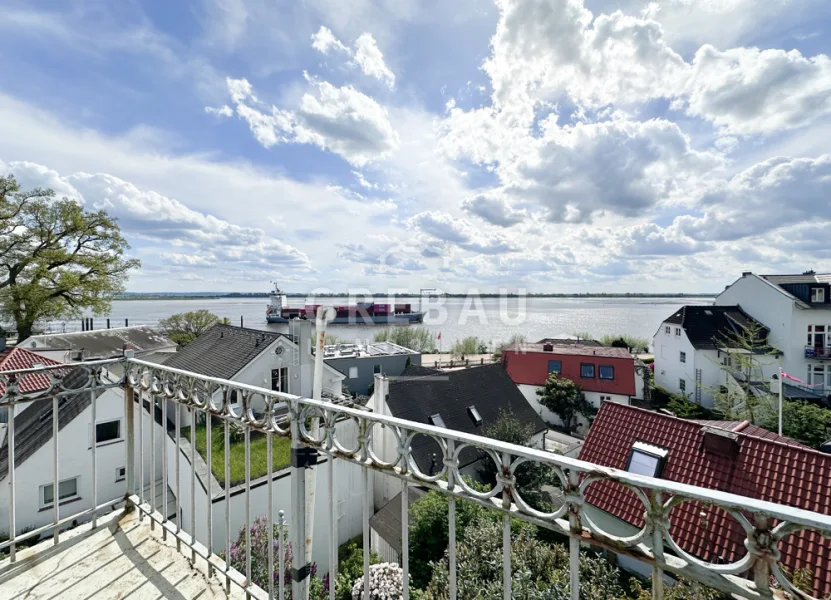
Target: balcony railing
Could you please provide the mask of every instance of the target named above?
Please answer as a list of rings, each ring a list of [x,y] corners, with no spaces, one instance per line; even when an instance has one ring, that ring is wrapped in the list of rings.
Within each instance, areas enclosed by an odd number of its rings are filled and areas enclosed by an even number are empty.
[[[334,470],[339,460],[358,465],[363,475],[365,497],[363,503],[364,598],[369,598],[369,520],[372,510],[371,471],[398,479],[406,498],[408,484],[423,486],[449,496],[449,598],[456,597],[456,503],[463,499],[502,513],[504,599],[511,599],[511,517],[560,533],[569,539],[570,597],[579,599],[579,557],[583,545],[634,557],[652,566],[653,598],[663,598],[664,573],[695,581],[727,593],[750,599],[780,597],[783,591],[799,597],[809,597],[795,588],[781,562],[779,546],[788,536],[807,530],[831,539],[831,516],[754,499],[629,473],[533,449],[326,402],[292,396],[244,384],[202,376],[127,357],[120,359],[72,365],[72,372],[85,374],[81,385],[65,386],[67,367],[0,372],[0,380],[6,387],[0,405],[13,406],[33,402],[52,402],[52,479],[55,491],[61,479],[58,410],[61,399],[80,392],[119,387],[124,388],[126,481],[124,497],[99,504],[95,443],[92,447],[91,509],[67,515],[57,501],[52,508],[52,523],[33,531],[19,533],[15,513],[16,490],[15,469],[9,468],[9,540],[0,544],[0,551],[8,551],[12,562],[16,561],[16,547],[26,540],[50,531],[58,544],[61,526],[85,518],[93,519],[120,501],[177,541],[194,560],[198,554],[227,583],[256,598],[284,598],[283,577],[263,591],[251,581],[250,528],[245,526],[247,557],[240,572],[216,554],[231,555],[229,502],[225,504],[225,548],[215,548],[212,540],[213,510],[206,511],[207,542],[196,541],[196,512],[191,504],[190,523],[170,520],[164,506],[157,506],[155,493],[145,493],[144,460],[163,460],[164,476],[175,488],[177,502],[181,501],[182,484],[191,486],[190,502],[194,502],[195,469],[184,483],[177,467],[175,474],[167,470],[167,439],[157,451],[151,422],[150,447],[145,447],[144,409],[136,425],[135,400],[161,398],[162,422],[168,423],[167,402],[173,403],[177,425],[182,412],[211,415],[223,422],[218,432],[212,432],[212,418],[205,418],[209,466],[212,434],[224,435],[228,481],[229,428],[235,423],[244,428],[247,458],[250,433],[261,432],[267,439],[269,482],[272,474],[272,443],[275,438],[289,438],[296,455],[291,470],[293,502],[288,520],[295,564],[291,586],[293,599],[307,597],[309,580],[306,565],[298,565],[306,554],[307,474],[297,458],[305,455],[303,448],[316,450],[327,456],[329,523],[335,523],[338,492],[334,485]],[[671,510],[687,500],[717,507],[732,516],[745,532],[745,556],[728,564],[704,561],[685,552],[670,533]],[[638,532],[624,538],[602,528],[584,509],[586,488],[598,481],[614,482],[631,490],[643,504],[645,526]],[[551,513],[533,508],[516,489],[516,469],[528,461],[551,466],[563,490],[564,503]],[[501,468],[494,487],[486,492],[475,489],[460,475],[459,454],[467,447],[479,448]],[[420,471],[409,450],[416,435],[429,436],[442,448],[441,471],[429,475]],[[23,395],[17,389],[21,377],[34,372],[50,375],[51,388],[35,395]],[[401,524],[404,599],[409,598],[408,505],[402,501]],[[268,573],[283,567],[275,564],[273,485],[268,485]],[[347,448],[335,425],[345,418],[357,424],[358,442]],[[330,582],[336,580],[338,540],[336,526],[329,527]],[[381,428],[391,432],[396,442],[394,457],[382,459],[378,442]],[[245,522],[251,525],[251,477],[249,460],[245,466]],[[10,417],[7,433],[10,465],[14,465],[15,420]],[[150,490],[156,490],[155,471],[151,469]],[[176,456],[181,452],[179,434],[175,434]],[[287,414],[272,409],[279,404],[288,406]],[[123,371],[116,382],[104,375]],[[214,491],[208,476],[208,498],[214,497]],[[232,394],[240,401],[238,411],[231,402]],[[227,501],[231,485],[223,486]],[[264,413],[252,408],[265,404]]]
[[[831,360],[831,347],[827,347],[805,346],[805,358],[813,359],[826,360]]]

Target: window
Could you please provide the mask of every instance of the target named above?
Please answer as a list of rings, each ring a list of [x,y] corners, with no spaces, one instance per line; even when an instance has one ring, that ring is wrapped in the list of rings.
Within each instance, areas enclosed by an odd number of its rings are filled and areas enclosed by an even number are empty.
[[[679,355],[679,359],[681,363],[686,363],[686,353],[682,351],[681,351]]]
[[[599,365],[599,379],[612,380],[614,379],[614,366],[610,365]]]
[[[467,409],[469,415],[475,426],[480,426],[483,421],[481,416],[475,406],[469,406]]]
[[[681,335],[681,328],[677,327],[675,329],[675,336],[680,337]]]
[[[666,335],[670,335],[671,333],[671,327],[669,326],[665,326],[665,333]]]
[[[59,502],[63,502],[78,497],[78,477],[59,482]],[[52,506],[54,502],[54,487],[52,483],[40,486],[40,500],[41,508],[46,508]]]
[[[376,374],[380,374],[382,371],[382,365],[380,364],[375,364],[373,368],[373,373]]]
[[[120,420],[114,420],[96,424],[96,444],[101,444],[109,442],[120,441],[121,437]]]
[[[811,288],[811,303],[825,303],[825,288]]]
[[[118,467],[116,470],[116,475],[115,482],[119,482],[125,480],[126,478],[126,467]]]
[[[679,382],[679,388],[681,392],[685,392],[686,388],[686,382],[684,379],[680,379]]]
[[[430,424],[439,427],[447,428],[440,414],[436,413],[429,417]]]
[[[652,477],[659,477],[669,450],[639,441],[634,443],[627,468],[627,472]]]
[[[288,368],[281,368],[279,369],[272,369],[271,374],[271,390],[279,392],[288,393],[289,381],[288,372]]]
[[[580,371],[582,378],[595,378],[595,365],[588,363],[581,363]]]
[[[728,355],[723,357],[723,361],[722,361],[724,366],[732,367],[732,360],[731,356]]]
[[[562,362],[559,360],[548,360],[548,374],[555,373],[560,376],[562,370]]]
[[[349,367],[348,376],[350,379],[354,379],[358,378],[358,367],[356,366],[351,366],[353,367]]]

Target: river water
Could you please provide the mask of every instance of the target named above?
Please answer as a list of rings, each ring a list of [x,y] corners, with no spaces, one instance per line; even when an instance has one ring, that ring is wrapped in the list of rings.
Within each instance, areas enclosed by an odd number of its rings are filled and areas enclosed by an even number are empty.
[[[515,333],[523,334],[530,342],[564,333],[588,332],[597,337],[609,334],[626,334],[651,339],[661,322],[684,304],[712,304],[712,298],[431,298],[425,300],[424,308],[427,312],[423,326],[437,335],[441,332],[441,347],[446,350],[457,340],[469,336],[476,336],[489,344],[507,340]],[[154,325],[161,319],[176,313],[204,309],[231,320],[232,324],[240,324],[240,318],[246,327],[285,332],[287,325],[270,325],[265,322],[266,298],[213,299],[118,300],[112,303],[111,327],[123,326],[126,317],[131,325],[147,324]],[[339,326],[329,326],[330,331],[342,339],[351,341],[371,339],[380,326]],[[49,330],[54,332],[79,330],[80,321],[49,323]],[[95,329],[106,327],[106,318],[96,317]],[[329,301],[334,304],[347,304],[346,298],[334,298]],[[418,305],[418,298],[396,300],[413,303],[414,310]],[[289,298],[292,305],[302,302],[295,298]]]

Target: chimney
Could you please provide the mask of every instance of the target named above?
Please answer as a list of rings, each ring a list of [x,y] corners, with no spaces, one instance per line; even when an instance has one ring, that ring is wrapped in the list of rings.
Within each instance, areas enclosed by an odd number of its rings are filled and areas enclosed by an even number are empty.
[[[543,351],[546,352],[553,352],[553,344],[547,343],[543,345]]]
[[[742,273],[742,277],[746,277],[747,276],[752,275],[752,272],[750,271],[746,271]]]
[[[738,454],[739,446],[738,436],[736,433],[709,427],[704,427],[703,449],[708,453],[732,459]]]

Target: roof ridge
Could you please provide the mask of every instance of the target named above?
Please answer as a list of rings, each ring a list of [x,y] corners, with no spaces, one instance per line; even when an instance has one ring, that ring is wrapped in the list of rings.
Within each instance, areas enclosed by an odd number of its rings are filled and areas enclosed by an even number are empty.
[[[152,325],[146,324],[137,324],[139,325],[134,325],[114,327],[81,331],[35,334],[30,336],[30,338],[51,337],[74,335],[81,334],[98,333],[128,329],[145,328],[154,329]]]
[[[283,332],[274,332],[270,331],[238,326],[226,323],[216,323],[210,328],[225,328],[242,333],[251,333],[268,335],[274,337],[288,337]]]

